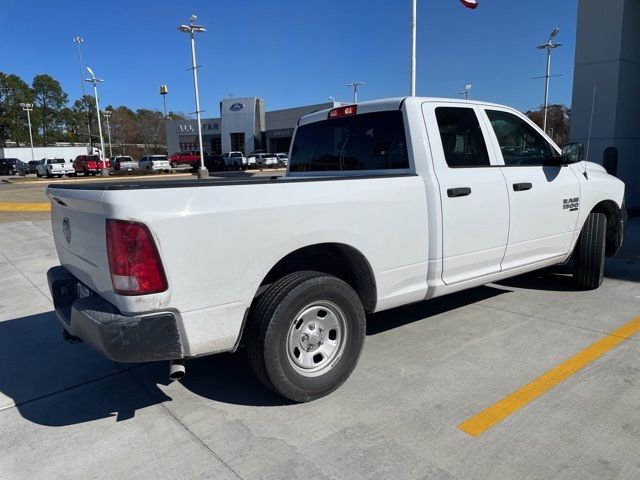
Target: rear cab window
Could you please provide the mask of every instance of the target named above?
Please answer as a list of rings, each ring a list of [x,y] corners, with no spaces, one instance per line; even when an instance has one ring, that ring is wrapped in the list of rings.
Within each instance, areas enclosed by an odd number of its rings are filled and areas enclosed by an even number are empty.
[[[288,163],[290,172],[298,173],[307,172],[369,172],[376,171],[383,174],[394,173],[407,173],[409,166],[409,158],[402,110],[389,110],[351,115],[328,119],[299,126],[296,131]]]

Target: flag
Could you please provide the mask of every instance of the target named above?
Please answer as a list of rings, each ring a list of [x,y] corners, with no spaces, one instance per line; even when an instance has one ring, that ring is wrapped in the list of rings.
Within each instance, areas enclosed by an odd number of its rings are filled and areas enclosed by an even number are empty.
[[[468,8],[473,9],[477,8],[478,4],[479,4],[477,0],[460,0],[463,5]]]

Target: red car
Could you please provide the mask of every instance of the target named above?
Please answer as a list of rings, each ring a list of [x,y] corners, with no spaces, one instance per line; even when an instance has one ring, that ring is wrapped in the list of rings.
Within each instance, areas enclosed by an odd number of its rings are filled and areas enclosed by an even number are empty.
[[[102,167],[100,157],[97,155],[80,155],[76,157],[73,163],[74,175],[81,173],[84,175],[95,175],[99,173]],[[104,159],[104,168],[109,168],[110,164],[108,159]]]
[[[189,166],[193,167],[195,163],[200,162],[200,157],[199,152],[195,151],[187,151],[183,152],[174,153],[169,159],[172,168],[176,168],[182,165],[188,164]]]

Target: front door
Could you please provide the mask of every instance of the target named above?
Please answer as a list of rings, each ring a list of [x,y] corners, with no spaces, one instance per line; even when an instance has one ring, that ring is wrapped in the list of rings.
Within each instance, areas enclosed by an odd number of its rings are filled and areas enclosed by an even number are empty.
[[[486,126],[478,121],[478,109],[474,106],[466,104],[428,102],[422,105],[431,147],[435,173],[439,184],[442,209],[443,283],[453,284],[500,272],[500,264],[506,249],[509,224],[509,205],[505,182],[492,149],[487,149]]]
[[[501,169],[507,184],[510,208],[510,227],[508,244],[502,266],[503,270],[531,264],[565,255],[569,249],[575,232],[580,198],[579,180],[571,167],[558,165],[559,152],[544,136],[525,119],[505,109],[486,107],[484,111],[492,131],[490,136],[497,150],[501,152],[504,165]]]

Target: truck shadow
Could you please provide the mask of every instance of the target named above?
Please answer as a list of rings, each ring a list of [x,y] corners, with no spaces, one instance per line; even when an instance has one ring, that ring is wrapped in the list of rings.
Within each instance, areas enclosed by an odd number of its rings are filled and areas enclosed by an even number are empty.
[[[83,343],[71,345],[64,342],[54,311],[0,321],[0,360],[6,368],[0,369],[0,411],[15,407],[23,418],[40,425],[55,426],[73,425],[113,417],[117,422],[133,418],[138,411],[157,404],[172,401],[173,391],[180,397],[180,386],[165,388],[169,383],[167,362],[139,365],[118,364],[106,359]],[[237,352],[192,359],[187,362],[187,374],[182,381],[182,386],[196,395],[213,401],[240,405],[270,407],[291,404],[262,385],[252,371],[242,348]],[[481,287],[468,291],[370,316],[367,335],[374,335],[443,313],[508,291],[489,287]]]

